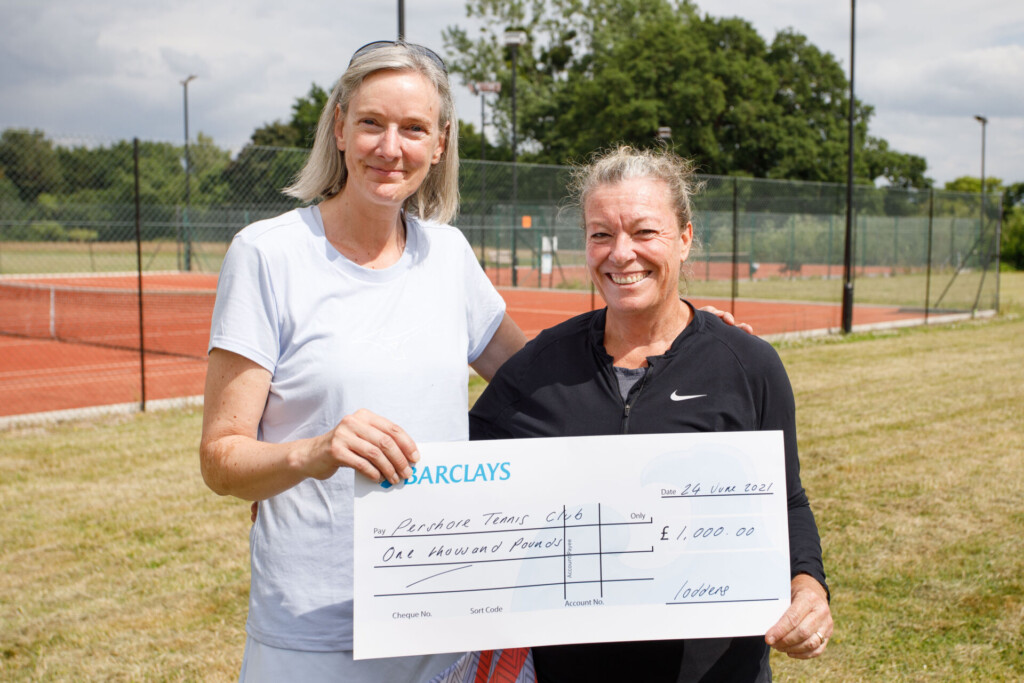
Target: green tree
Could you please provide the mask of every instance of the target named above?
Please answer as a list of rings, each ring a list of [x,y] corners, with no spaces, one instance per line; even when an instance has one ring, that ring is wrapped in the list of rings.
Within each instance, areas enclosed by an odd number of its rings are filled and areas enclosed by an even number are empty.
[[[1003,217],[1002,224],[1001,257],[1002,262],[1018,270],[1024,270],[1024,182],[1018,182],[1009,185],[1003,189]]]
[[[229,192],[229,188],[224,173],[231,160],[229,152],[216,146],[212,138],[200,132],[197,136],[196,142],[190,145],[191,173],[192,177],[190,194],[192,204],[199,206],[207,206],[224,203]]]
[[[0,137],[0,169],[5,177],[11,181],[17,189],[19,197],[23,202],[34,202],[40,193],[57,191],[63,183],[61,167],[57,153],[52,143],[41,130],[13,129],[5,129]]]
[[[671,126],[673,147],[694,159],[704,173],[824,181],[846,181],[848,83],[838,61],[792,30],[781,31],[769,46],[745,19],[704,16],[690,0],[512,0],[468,0],[466,16],[483,22],[482,34],[472,39],[465,29],[451,25],[443,33],[451,71],[466,80],[495,79],[504,83],[496,114],[504,139],[509,138],[511,62],[508,50],[502,47],[502,35],[507,27],[523,28],[531,39],[519,52],[517,75],[518,126],[525,160],[562,164],[621,141],[645,148],[657,144],[656,131],[660,126]],[[873,107],[858,101],[855,107],[856,177],[863,184],[882,178],[899,186],[925,187],[923,158],[901,155],[867,135]]]
[[[979,177],[967,176],[962,176],[950,181],[946,181],[944,189],[948,191],[977,194],[981,194],[981,180]],[[988,194],[1001,193],[1005,191],[1002,179],[990,176],[985,178],[985,187]]]
[[[459,120],[459,155],[461,159],[476,160],[481,159],[481,145],[487,145],[483,151],[486,161],[511,161],[511,148],[503,145],[497,146],[492,144],[482,136],[473,123]]]
[[[873,179],[883,178],[889,186],[902,189],[925,189],[934,186],[934,181],[926,176],[927,164],[925,158],[915,155],[901,153],[890,149],[889,144],[886,140],[868,136],[867,143],[861,153],[862,164],[866,166],[866,177]]]
[[[286,123],[279,120],[266,124],[255,130],[251,137],[251,145],[260,146],[312,148],[319,117],[329,98],[329,92],[313,82],[306,96],[298,97],[292,105],[292,115]]]

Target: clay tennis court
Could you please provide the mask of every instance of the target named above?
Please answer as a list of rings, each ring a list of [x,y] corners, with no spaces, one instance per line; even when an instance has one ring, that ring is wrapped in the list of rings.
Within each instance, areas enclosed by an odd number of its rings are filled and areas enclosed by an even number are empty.
[[[0,417],[141,402],[143,392],[140,368],[143,358],[139,342],[137,275],[3,277],[0,288]],[[202,395],[206,367],[205,354],[217,275],[192,273],[154,273],[143,275],[145,398],[149,401]],[[497,277],[509,313],[531,339],[542,330],[575,315],[604,305],[602,299],[588,290],[508,289],[509,275]],[[741,299],[734,304],[737,318],[753,325],[760,336],[837,329],[841,324],[840,305]],[[922,311],[892,307],[856,306],[854,313],[855,326],[922,319]],[[730,300],[690,298],[697,307],[709,304],[730,310]],[[537,275],[526,270],[520,274],[520,284],[536,281]]]

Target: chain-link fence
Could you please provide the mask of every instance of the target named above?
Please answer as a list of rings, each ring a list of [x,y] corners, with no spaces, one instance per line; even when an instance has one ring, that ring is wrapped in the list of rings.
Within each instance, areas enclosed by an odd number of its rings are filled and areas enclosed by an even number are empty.
[[[201,393],[209,322],[217,271],[232,236],[245,225],[293,208],[298,203],[280,193],[305,161],[306,151],[249,146],[233,156],[202,136],[187,150],[171,143],[48,139],[42,132],[7,129],[0,142],[0,417],[102,404],[137,404]],[[699,247],[690,259],[687,289],[694,296],[838,303],[842,297],[846,215],[845,185],[704,176],[705,189],[695,200],[695,230]],[[996,196],[857,187],[852,235],[856,304],[897,306],[928,313],[998,308],[998,240],[1001,200]],[[492,280],[501,287],[588,288],[579,213],[564,197],[569,168],[463,160],[460,178],[462,210],[455,222],[463,230]]]

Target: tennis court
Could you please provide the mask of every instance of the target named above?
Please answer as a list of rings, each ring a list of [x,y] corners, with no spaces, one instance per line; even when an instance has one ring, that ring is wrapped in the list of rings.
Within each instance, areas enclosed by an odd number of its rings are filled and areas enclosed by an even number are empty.
[[[202,395],[206,364],[205,357],[217,275],[196,273],[145,273],[142,278],[142,312],[145,334],[140,334],[137,274],[118,274],[8,277],[0,279],[0,417],[142,402],[144,390],[146,402]],[[838,304],[737,299],[734,310],[739,319],[752,324],[760,335],[770,335],[835,330],[841,326],[841,310]],[[603,304],[602,298],[588,290],[508,289],[499,287],[512,317],[531,338],[545,328]],[[854,325],[898,324],[922,320],[922,310],[896,307],[856,306]],[[729,299],[691,298],[696,306],[710,304],[730,311],[734,305]],[[530,272],[523,270],[519,282],[529,282]]]

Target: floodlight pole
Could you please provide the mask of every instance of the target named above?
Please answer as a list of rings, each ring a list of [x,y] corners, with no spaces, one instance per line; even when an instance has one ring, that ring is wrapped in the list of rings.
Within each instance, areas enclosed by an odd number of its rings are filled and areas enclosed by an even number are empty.
[[[504,44],[512,49],[511,95],[512,101],[512,157],[513,169],[512,226],[512,237],[511,241],[512,255],[511,261],[512,269],[511,278],[513,287],[517,287],[517,267],[518,263],[517,256],[517,201],[518,189],[517,166],[517,135],[516,90],[517,62],[519,46],[526,42],[526,32],[517,30],[507,30],[504,35]]]
[[[398,41],[405,41],[405,5],[404,0],[398,0],[397,4],[398,32]]]
[[[189,223],[190,197],[190,177],[191,171],[189,141],[188,89],[188,83],[197,78],[193,73],[181,81],[184,93],[184,123],[185,153],[185,209],[183,225],[184,229],[184,270],[188,272],[191,270],[191,236]]]
[[[981,123],[982,136],[981,139],[981,186],[982,228],[984,223],[986,202],[985,167],[986,133],[987,117],[980,115],[975,115],[975,119]]]
[[[853,202],[854,164],[854,111],[855,107],[854,84],[855,26],[855,0],[851,0],[850,49],[850,86],[848,120],[848,161],[846,215],[844,261],[844,282],[842,304],[842,332],[849,334],[852,330],[852,321],[854,294],[854,288],[852,276]]]
[[[485,105],[485,92],[501,93],[501,83],[496,81],[476,81],[469,84],[470,89],[473,94],[479,94],[481,103],[481,161],[486,161],[485,152],[486,147],[485,128],[486,124]]]
[[[478,81],[470,83],[470,89],[473,94],[479,94],[481,103],[481,161],[486,162],[486,145],[485,128],[486,124],[485,101],[485,92],[501,93],[501,83],[496,81]],[[485,234],[483,225],[485,212],[484,208],[486,203],[486,164],[482,162],[481,169],[480,217],[481,223],[481,267],[486,268],[486,255]]]

